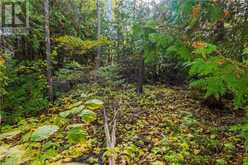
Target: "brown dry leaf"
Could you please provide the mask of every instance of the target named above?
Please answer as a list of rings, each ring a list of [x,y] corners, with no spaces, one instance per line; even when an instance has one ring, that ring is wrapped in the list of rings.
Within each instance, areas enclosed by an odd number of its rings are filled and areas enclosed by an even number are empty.
[[[195,18],[199,16],[200,14],[201,8],[200,4],[198,4],[194,6],[192,10],[192,16]]]
[[[196,41],[198,42],[195,42],[192,44],[193,48],[199,49],[200,48],[204,48],[208,45],[206,43],[201,41]]]

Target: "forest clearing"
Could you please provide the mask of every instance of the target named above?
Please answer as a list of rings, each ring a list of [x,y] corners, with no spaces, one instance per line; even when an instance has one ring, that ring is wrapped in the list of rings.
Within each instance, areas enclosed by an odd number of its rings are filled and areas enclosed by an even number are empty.
[[[243,0],[81,0],[0,0],[0,165],[248,165],[248,125],[247,121],[248,99],[248,1]]]

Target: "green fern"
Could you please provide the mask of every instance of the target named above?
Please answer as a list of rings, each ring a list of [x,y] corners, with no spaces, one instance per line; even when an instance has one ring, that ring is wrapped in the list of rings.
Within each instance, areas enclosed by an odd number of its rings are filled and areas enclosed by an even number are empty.
[[[96,48],[100,46],[106,45],[110,45],[111,43],[112,42],[105,37],[100,37],[100,39],[96,40],[83,40],[77,37],[65,35],[66,36],[62,36],[55,38],[56,43],[60,46],[64,47],[70,50],[74,50],[74,49],[78,51],[83,54],[84,53],[89,50]]]

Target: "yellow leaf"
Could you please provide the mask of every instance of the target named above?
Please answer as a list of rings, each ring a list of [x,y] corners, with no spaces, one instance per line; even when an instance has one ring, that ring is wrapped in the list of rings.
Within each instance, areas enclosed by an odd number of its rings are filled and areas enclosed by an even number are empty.
[[[0,56],[0,65],[4,65],[5,63],[5,62],[4,58]]]
[[[194,6],[192,10],[192,16],[195,18],[199,16],[200,14],[200,5],[198,4]]]

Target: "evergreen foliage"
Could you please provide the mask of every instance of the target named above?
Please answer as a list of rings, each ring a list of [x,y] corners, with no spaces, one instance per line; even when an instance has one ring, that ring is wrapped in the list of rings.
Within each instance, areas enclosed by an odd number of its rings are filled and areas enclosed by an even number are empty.
[[[45,66],[44,62],[40,61],[36,62],[24,61],[21,63],[17,64],[15,60],[11,60],[13,61],[9,62],[6,68],[6,75],[8,78],[8,83],[5,88],[6,92],[5,101],[2,106],[3,110],[3,119],[7,118],[9,122],[15,122],[24,116],[28,116],[37,115],[41,110],[45,110],[48,106],[49,103],[46,96],[46,86],[47,82],[44,74],[46,66]]]

